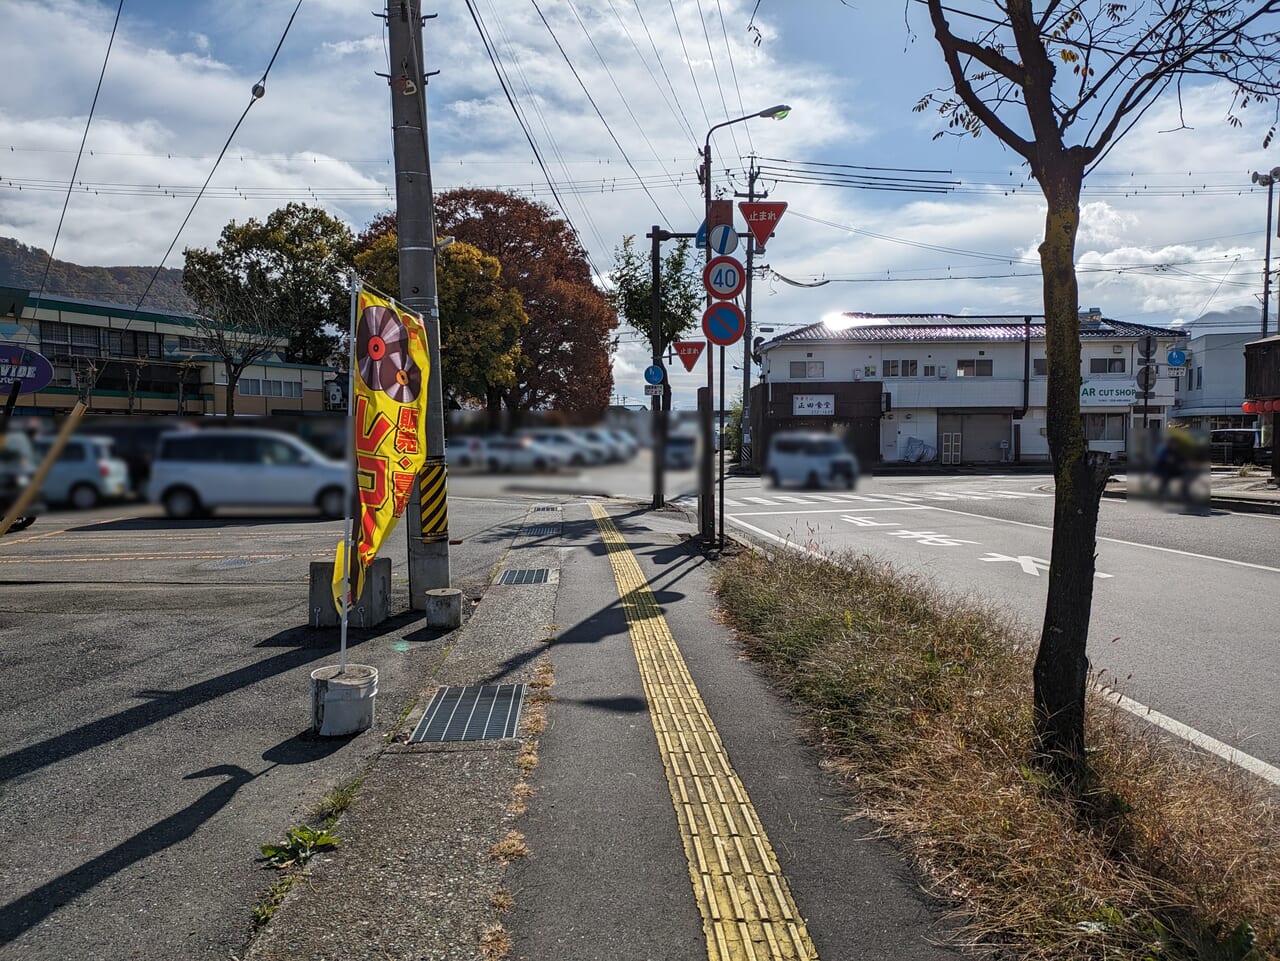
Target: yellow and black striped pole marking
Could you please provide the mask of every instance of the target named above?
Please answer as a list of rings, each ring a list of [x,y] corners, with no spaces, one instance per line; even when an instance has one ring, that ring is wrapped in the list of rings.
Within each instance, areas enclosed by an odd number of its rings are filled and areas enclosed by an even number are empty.
[[[421,542],[426,543],[448,541],[447,480],[447,465],[441,457],[434,463],[429,461],[420,474]]]
[[[608,553],[633,644],[690,871],[694,895],[702,917],[709,961],[817,961],[817,953],[759,818],[729,758],[655,598],[637,562],[606,510],[597,504],[590,505]]]

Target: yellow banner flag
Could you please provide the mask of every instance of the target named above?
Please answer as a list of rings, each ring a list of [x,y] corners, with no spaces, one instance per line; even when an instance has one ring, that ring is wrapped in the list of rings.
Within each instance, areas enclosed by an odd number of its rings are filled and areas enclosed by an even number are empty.
[[[426,459],[427,384],[430,373],[426,334],[421,318],[362,288],[358,294],[356,331],[350,361],[355,372],[353,397],[357,487],[356,541],[353,556],[349,561],[340,542],[335,560],[333,590],[335,607],[341,612],[344,575],[348,562],[352,566],[349,602],[360,595],[367,570],[407,506],[414,481]]]

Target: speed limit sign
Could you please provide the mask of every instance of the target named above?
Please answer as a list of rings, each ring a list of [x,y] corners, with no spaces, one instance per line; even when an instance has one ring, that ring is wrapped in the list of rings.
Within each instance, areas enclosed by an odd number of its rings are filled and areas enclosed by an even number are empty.
[[[745,285],[745,273],[741,263],[737,259],[727,256],[719,256],[708,261],[703,272],[704,285],[709,294],[715,299],[732,299],[737,297]]]

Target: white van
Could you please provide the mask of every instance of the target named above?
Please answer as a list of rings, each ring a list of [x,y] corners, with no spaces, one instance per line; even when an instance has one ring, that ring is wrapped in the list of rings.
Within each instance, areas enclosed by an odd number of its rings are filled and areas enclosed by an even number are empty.
[[[147,488],[148,501],[162,504],[170,518],[190,518],[221,507],[316,507],[327,517],[340,518],[345,515],[347,468],[343,461],[331,460],[295,436],[282,432],[254,429],[220,428],[195,431],[168,432],[158,437],[156,454]]]
[[[839,438],[829,434],[810,432],[780,432],[771,437],[766,464],[766,475],[774,486],[795,485],[812,488],[836,486],[853,490],[859,475],[858,460]]]

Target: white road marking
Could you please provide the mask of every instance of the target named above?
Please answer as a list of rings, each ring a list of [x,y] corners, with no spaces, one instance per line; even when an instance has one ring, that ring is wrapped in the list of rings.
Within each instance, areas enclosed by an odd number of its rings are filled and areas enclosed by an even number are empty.
[[[1019,564],[1023,571],[1028,574],[1039,577],[1041,571],[1047,571],[1051,568],[1048,560],[1027,555],[1011,556],[993,552],[979,558],[982,562],[1011,562]],[[1114,575],[1095,570],[1094,577],[1100,579],[1108,579],[1114,577]]]
[[[844,521],[859,526],[869,526],[873,527],[878,526],[894,526],[889,522],[885,522],[877,521],[871,518],[859,516],[847,515],[840,518]]]
[[[769,506],[777,506],[777,501],[766,498],[754,496],[746,496],[742,496],[742,500],[758,504]]]
[[[1280,769],[1233,747],[1170,717],[1115,692],[1102,688],[1104,695],[1115,698],[1115,703],[1122,709],[1139,718],[1149,721],[1164,730],[1187,741],[1192,744],[1254,774],[1275,785],[1280,786]],[[805,547],[773,533],[743,522],[734,517],[729,517],[735,525],[751,531],[787,549],[821,556],[822,552],[815,547]]]
[[[930,531],[912,531],[901,529],[897,531],[887,532],[890,536],[913,540],[919,544],[927,546],[957,546],[961,544],[976,544],[980,542],[960,539],[936,532]]]
[[[814,501],[801,497],[791,495],[776,494],[772,495],[775,500],[784,502],[808,505],[812,505]]]
[[[728,516],[742,517],[805,514],[845,513],[851,510],[855,510],[859,513],[865,513],[875,511],[914,511],[935,509],[924,505],[903,505],[898,505],[878,507],[857,507],[847,506],[840,508],[798,511],[793,509],[768,511],[750,511]]]

